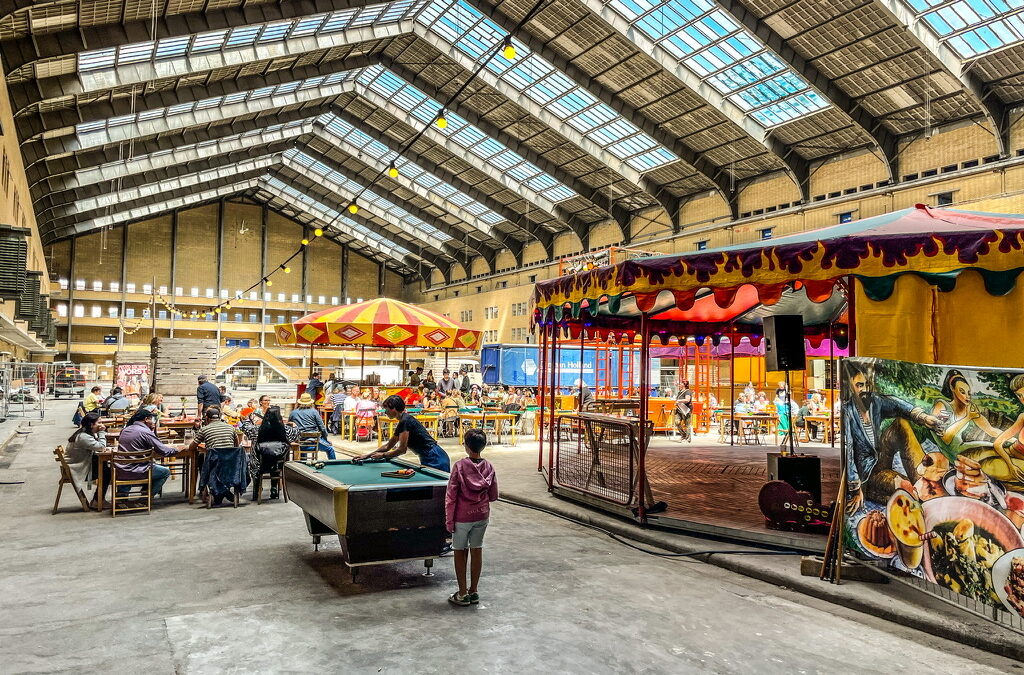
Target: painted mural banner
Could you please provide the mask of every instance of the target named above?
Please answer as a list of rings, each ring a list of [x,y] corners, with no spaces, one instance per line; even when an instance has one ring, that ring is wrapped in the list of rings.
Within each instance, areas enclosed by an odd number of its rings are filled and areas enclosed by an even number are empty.
[[[145,396],[149,391],[150,363],[119,363],[116,367],[115,385],[122,388],[124,395],[132,395]]]
[[[1024,618],[1024,370],[1000,370],[921,364],[880,359],[848,358],[842,362],[842,416],[848,490],[845,536],[847,548],[894,571],[914,576],[1019,618]]]

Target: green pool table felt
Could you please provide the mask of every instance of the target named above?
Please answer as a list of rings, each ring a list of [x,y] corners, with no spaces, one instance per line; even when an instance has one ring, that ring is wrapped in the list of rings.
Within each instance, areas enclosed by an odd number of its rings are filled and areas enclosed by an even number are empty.
[[[407,484],[411,482],[431,481],[441,483],[447,483],[447,478],[438,477],[414,467],[408,467],[388,461],[382,462],[370,462],[360,465],[354,464],[349,460],[335,460],[326,462],[324,468],[316,471],[347,485],[386,484]],[[381,476],[381,472],[389,472],[402,468],[416,468],[416,475],[410,478],[400,478]]]

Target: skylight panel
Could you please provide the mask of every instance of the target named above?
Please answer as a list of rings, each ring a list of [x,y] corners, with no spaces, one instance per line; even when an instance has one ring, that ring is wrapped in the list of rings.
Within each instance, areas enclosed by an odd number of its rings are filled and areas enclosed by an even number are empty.
[[[228,47],[233,47],[246,46],[254,44],[261,28],[258,24],[254,26],[246,26],[232,29],[225,44]]]
[[[773,126],[827,107],[827,100],[813,92],[809,84],[772,53],[756,36],[744,28],[724,10],[708,0],[607,0],[609,6],[629,22],[632,27],[657,44],[683,65],[761,123]],[[782,105],[769,109],[774,104],[800,93],[806,93],[798,105]],[[974,2],[997,2],[1002,0],[956,0]],[[764,108],[763,114],[755,115],[752,111]],[[914,2],[929,2],[933,0],[908,0]]]
[[[273,42],[283,40],[295,23],[290,20],[288,21],[281,21],[265,25],[260,34],[258,41],[262,43]]]
[[[317,15],[319,16],[306,17],[299,20],[292,31],[290,37],[294,38],[308,36],[316,33],[325,23],[327,19],[327,15]]]
[[[226,29],[212,32],[199,34],[195,36],[191,50],[194,53],[198,53],[212,51],[222,49],[227,32]]]
[[[112,48],[88,52],[83,52],[78,55],[78,69],[83,72],[113,67],[116,59],[116,49]]]
[[[975,58],[1010,45],[1024,41],[1024,20],[1021,16],[1024,7],[1019,0],[903,0],[927,26],[944,41],[963,59]]]
[[[191,40],[191,36],[174,37],[162,39],[158,42],[155,54],[156,60],[171,58],[175,58],[183,56],[187,51]]]
[[[350,25],[352,27],[358,27],[372,24],[387,8],[387,5],[371,5],[373,6],[364,7]]]
[[[349,26],[352,19],[359,10],[357,9],[349,9],[332,13],[322,28],[322,32],[328,33],[344,29]]]

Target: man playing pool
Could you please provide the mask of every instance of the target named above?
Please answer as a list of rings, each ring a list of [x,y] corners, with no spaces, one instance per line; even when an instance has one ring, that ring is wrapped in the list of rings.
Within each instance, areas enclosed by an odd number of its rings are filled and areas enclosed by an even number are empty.
[[[357,461],[384,459],[389,459],[404,454],[408,449],[418,455],[422,465],[446,472],[450,472],[450,458],[416,418],[405,412],[405,403],[399,395],[391,395],[384,400],[383,407],[387,416],[391,419],[399,420],[394,433],[384,446],[378,450],[358,458]]]

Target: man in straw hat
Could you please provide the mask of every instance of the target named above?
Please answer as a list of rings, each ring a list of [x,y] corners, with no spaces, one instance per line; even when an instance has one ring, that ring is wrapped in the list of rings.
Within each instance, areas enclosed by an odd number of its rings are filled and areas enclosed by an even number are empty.
[[[335,460],[335,450],[333,445],[327,440],[328,432],[320,414],[314,407],[314,401],[309,393],[303,393],[298,400],[296,407],[289,416],[289,423],[297,427],[300,433],[320,432],[321,436],[318,442],[318,450],[327,454],[328,459]]]

